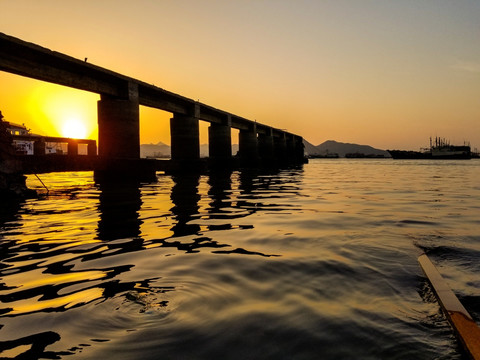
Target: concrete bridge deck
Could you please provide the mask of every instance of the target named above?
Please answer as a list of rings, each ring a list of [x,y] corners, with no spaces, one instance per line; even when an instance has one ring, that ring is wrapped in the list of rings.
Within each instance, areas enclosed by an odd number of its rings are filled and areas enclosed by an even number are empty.
[[[263,159],[263,163],[270,163],[274,160],[279,163],[288,162],[299,163],[303,161],[303,141],[302,137],[216,108],[193,100],[139,80],[112,71],[43,47],[0,33],[0,70],[27,77],[99,94],[98,111],[98,153],[102,158],[119,159],[139,159],[140,140],[139,135],[139,104],[173,113],[170,124],[171,130],[172,161],[182,166],[199,160],[199,139],[198,120],[210,122],[209,136],[210,156],[222,163],[231,161],[231,129],[239,129],[239,154],[245,163],[259,164],[258,159]]]

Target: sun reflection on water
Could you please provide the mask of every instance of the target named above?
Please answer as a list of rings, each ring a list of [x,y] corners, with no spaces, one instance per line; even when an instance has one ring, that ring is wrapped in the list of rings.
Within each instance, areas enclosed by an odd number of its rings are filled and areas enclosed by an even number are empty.
[[[429,251],[440,259],[453,278],[477,315],[474,275],[478,270],[471,260],[478,252],[478,236],[473,225],[478,222],[478,203],[480,187],[464,189],[451,185],[455,176],[478,178],[480,167],[435,169],[433,173],[443,173],[443,182],[431,179],[431,168],[414,165],[395,167],[391,161],[316,161],[309,167],[266,174],[239,172],[178,177],[161,175],[156,183],[95,183],[92,173],[48,174],[40,175],[51,192],[34,201],[22,203],[0,219],[0,330],[3,338],[13,340],[0,343],[0,349],[20,354],[28,344],[37,344],[49,356],[81,354],[91,358],[110,357],[119,352],[132,357],[164,357],[172,353],[188,358],[194,348],[199,358],[213,358],[219,348],[234,359],[246,348],[259,358],[266,347],[277,357],[310,357],[331,349],[338,357],[351,358],[356,354],[391,359],[427,353],[429,359],[445,353],[455,359],[456,351],[447,324],[441,321],[436,304],[425,302],[416,257],[420,251]],[[352,339],[353,349],[342,347],[344,337]],[[29,184],[41,190],[37,179],[29,177]],[[454,261],[446,253],[461,260]]]
[[[63,296],[58,296],[52,299],[44,299],[40,296],[23,300],[19,300],[15,302],[6,314],[9,316],[19,315],[41,311],[55,311],[64,310],[90,302],[103,297],[103,289],[97,288],[91,288]]]

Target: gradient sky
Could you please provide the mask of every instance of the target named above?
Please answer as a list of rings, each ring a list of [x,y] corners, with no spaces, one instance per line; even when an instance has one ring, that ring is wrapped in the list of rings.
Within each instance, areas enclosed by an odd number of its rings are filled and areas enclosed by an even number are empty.
[[[168,0],[0,0],[0,32],[46,47],[121,73],[244,117],[298,134],[316,146],[328,139],[370,145],[383,149],[417,149],[428,144],[429,136],[444,136],[455,143],[471,142],[472,147],[480,147],[480,0],[260,0],[254,1]],[[90,137],[96,138],[96,102],[99,96],[0,72],[0,109],[8,121],[26,124],[33,132],[51,135],[61,134],[63,123],[71,117],[80,119],[88,128]],[[141,143],[169,142],[169,113],[141,107]],[[201,130],[205,143],[206,124]]]

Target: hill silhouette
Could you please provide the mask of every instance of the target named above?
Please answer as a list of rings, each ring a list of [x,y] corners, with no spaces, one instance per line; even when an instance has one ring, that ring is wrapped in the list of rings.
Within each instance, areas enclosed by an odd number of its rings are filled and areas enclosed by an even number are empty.
[[[171,158],[171,147],[163,142],[159,142],[156,144],[140,144],[140,156],[143,158],[149,157],[156,158]],[[200,157],[208,157],[209,151],[208,144],[200,144]],[[238,144],[232,144],[232,155],[236,155],[238,151]]]
[[[141,144],[140,147],[140,156],[143,158],[149,157],[162,158],[169,158],[171,155],[171,150],[170,146],[163,143],[164,142],[159,142],[156,144]]]
[[[339,142],[332,140],[328,140],[323,143],[316,146],[304,140],[305,148],[305,152],[309,155],[318,156],[322,156],[336,154],[340,157],[344,157],[348,155],[369,156],[390,157],[389,153],[384,150],[374,148],[368,145],[362,145],[349,143],[345,143]]]
[[[367,145],[362,145],[338,142],[333,140],[329,140],[316,146],[304,140],[305,149],[305,153],[310,156],[324,156],[328,154],[338,154],[339,157],[344,157],[348,154],[355,154],[367,156],[379,156],[390,157],[389,153],[383,150],[377,149]],[[170,158],[171,154],[171,150],[170,146],[162,142],[158,142],[157,144],[140,144],[140,153],[142,158],[148,157],[163,158]],[[208,157],[208,144],[200,144],[200,157]],[[236,154],[238,150],[238,144],[232,144],[232,155]]]

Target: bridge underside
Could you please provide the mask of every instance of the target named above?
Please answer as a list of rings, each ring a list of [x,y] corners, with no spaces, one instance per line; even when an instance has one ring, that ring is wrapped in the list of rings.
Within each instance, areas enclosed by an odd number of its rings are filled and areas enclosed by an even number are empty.
[[[170,122],[172,157],[169,168],[180,171],[202,168],[199,151],[199,121],[210,122],[209,135],[210,165],[222,167],[232,165],[237,162],[242,166],[250,167],[263,166],[280,166],[303,163],[304,159],[303,140],[300,136],[232,114],[143,82],[45,48],[0,33],[0,70],[36,79],[100,94],[101,98],[98,104],[98,157],[93,168],[100,173],[123,172],[143,171],[152,172],[152,167],[140,159],[139,114],[139,106],[142,105],[160,109],[174,114]],[[239,129],[239,157],[233,157],[231,151],[231,129]],[[72,168],[86,166],[88,159],[76,160],[70,156],[62,161],[69,159],[73,162]],[[52,166],[48,160],[37,160],[48,168]]]

